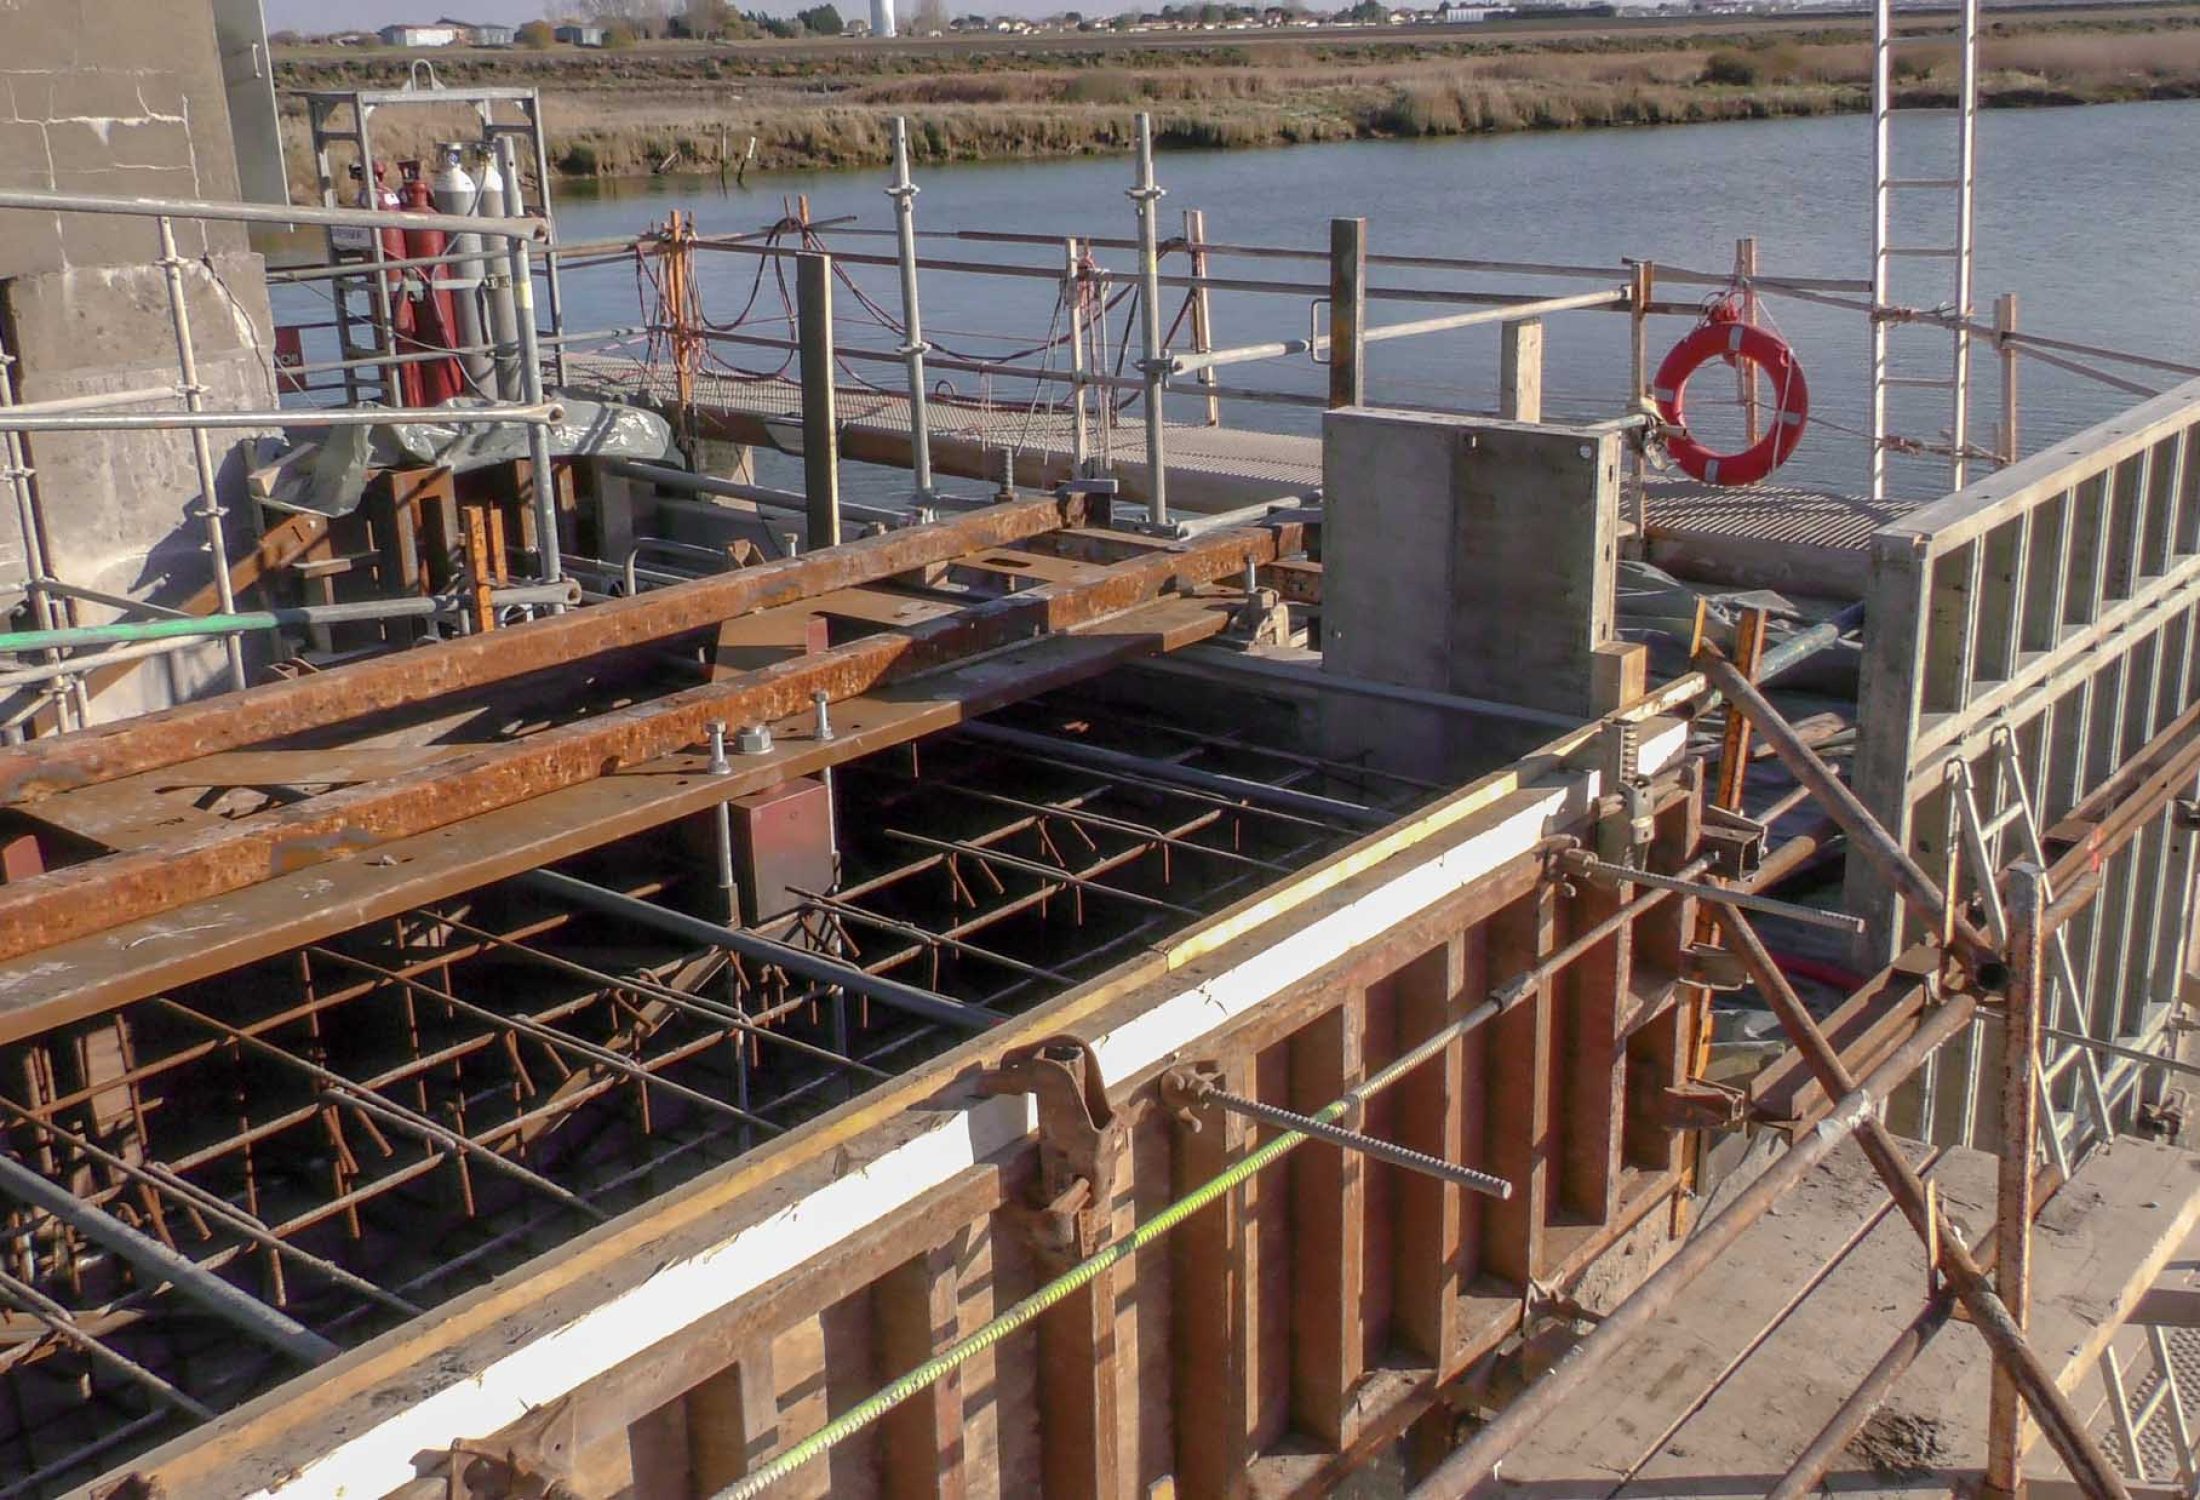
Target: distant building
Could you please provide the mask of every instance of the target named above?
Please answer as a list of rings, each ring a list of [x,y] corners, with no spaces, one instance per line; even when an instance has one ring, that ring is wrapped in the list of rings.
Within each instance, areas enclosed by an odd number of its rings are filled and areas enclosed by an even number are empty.
[[[459,29],[447,23],[427,25],[404,23],[394,23],[380,29],[377,35],[384,45],[406,49],[446,47],[457,44],[462,38]]]
[[[897,36],[897,22],[893,0],[871,0],[871,11],[870,30],[872,35],[881,38],[891,38]]]
[[[574,46],[596,48],[604,47],[606,40],[606,29],[600,26],[577,24],[565,24],[557,27],[554,32],[555,40]]]
[[[460,43],[481,47],[506,47],[516,44],[516,27],[502,23],[478,23],[445,17],[439,19],[435,25],[449,27],[458,33]]]

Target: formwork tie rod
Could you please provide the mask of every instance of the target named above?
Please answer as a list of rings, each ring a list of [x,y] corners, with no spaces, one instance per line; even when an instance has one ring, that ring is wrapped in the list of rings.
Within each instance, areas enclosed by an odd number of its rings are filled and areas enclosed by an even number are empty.
[[[1346,1149],[1498,1199],[1510,1199],[1514,1184],[1502,1178],[1459,1165],[1339,1125],[1208,1086],[1193,1093],[1197,1102],[1211,1104],[1227,1112]]]
[[[1691,879],[1605,862],[1583,854],[1566,858],[1561,864],[1567,873],[1602,882],[1628,882],[1692,896],[1728,906],[1749,910],[1855,935],[1862,932],[1867,924],[1853,915],[1829,911]]]

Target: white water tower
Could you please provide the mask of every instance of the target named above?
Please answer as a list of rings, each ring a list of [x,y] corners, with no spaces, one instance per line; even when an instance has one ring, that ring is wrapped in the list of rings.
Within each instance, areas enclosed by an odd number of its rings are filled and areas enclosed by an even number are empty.
[[[897,35],[893,0],[871,0],[871,35],[880,38],[891,38]]]

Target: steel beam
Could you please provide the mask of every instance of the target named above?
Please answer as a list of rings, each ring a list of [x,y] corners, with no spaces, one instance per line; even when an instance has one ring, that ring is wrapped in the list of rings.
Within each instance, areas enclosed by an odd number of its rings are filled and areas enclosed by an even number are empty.
[[[1183,592],[1274,558],[1280,544],[1275,530],[1247,527],[1142,556],[1077,582],[1044,585],[900,630],[865,636],[837,648],[551,728],[512,742],[484,745],[428,767],[347,788],[159,846],[113,854],[0,888],[0,958],[11,957],[249,886],[276,874],[350,855],[592,780],[702,742],[711,722],[763,723],[812,709],[817,693],[838,701],[988,651],[1090,626],[1167,594]],[[617,606],[608,605],[494,635],[496,642],[589,617]],[[400,669],[455,648],[437,648],[388,659]],[[238,701],[247,719],[257,692]],[[636,603],[663,597],[667,590],[640,596]],[[298,680],[323,683],[339,673]]]
[[[811,553],[652,591],[526,625],[352,664],[257,688],[249,696],[227,695],[150,713],[78,733],[0,749],[0,805],[14,804],[381,712],[550,670],[569,669],[578,660],[675,636],[743,614],[875,581],[927,565],[1084,523],[1084,501],[1075,497],[1012,503]]]

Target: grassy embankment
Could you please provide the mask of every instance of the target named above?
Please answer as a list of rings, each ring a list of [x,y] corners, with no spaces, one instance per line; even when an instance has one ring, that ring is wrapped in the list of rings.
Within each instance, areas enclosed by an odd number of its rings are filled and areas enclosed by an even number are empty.
[[[1150,109],[1166,147],[1225,147],[1824,114],[1868,106],[1868,44],[1853,25],[1714,25],[1695,33],[1610,27],[1557,34],[1325,39],[1317,34],[1256,34],[1193,45],[1031,38],[1018,45],[668,45],[615,53],[456,52],[436,59],[445,83],[529,84],[543,89],[556,168],[572,177],[715,170],[757,138],[757,170],[872,165],[888,160],[892,116],[910,117],[920,160],[979,160],[1115,152],[1130,141],[1134,114]],[[2200,8],[2136,17],[2052,15],[1995,21],[1983,46],[1982,101],[1989,107],[2200,97]],[[407,55],[303,50],[277,59],[283,87],[389,87],[403,83]],[[1922,43],[1900,49],[1898,75],[1918,102],[1953,98],[1953,51]],[[377,124],[397,132],[384,155],[420,154],[438,134],[474,135],[474,127],[424,111],[384,112]],[[285,118],[295,177],[306,172],[302,113]]]

